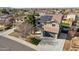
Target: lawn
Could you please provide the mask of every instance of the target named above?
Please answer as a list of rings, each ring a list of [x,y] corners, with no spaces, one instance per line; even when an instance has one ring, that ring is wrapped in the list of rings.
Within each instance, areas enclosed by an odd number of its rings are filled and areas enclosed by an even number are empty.
[[[38,45],[41,40],[38,38],[38,39],[31,36],[26,36],[28,37],[24,38],[24,40],[31,43],[35,45]],[[19,33],[17,32],[13,32],[8,35],[13,36],[15,36],[13,37],[19,38]]]
[[[1,31],[6,27],[4,25],[0,25],[0,31]]]
[[[19,33],[17,32],[13,32],[8,35],[13,36],[19,38]]]
[[[2,29],[4,28],[0,27],[0,31],[4,30]]]
[[[6,30],[11,28],[13,26],[9,26],[1,25],[0,23],[0,31],[1,31],[5,29]]]

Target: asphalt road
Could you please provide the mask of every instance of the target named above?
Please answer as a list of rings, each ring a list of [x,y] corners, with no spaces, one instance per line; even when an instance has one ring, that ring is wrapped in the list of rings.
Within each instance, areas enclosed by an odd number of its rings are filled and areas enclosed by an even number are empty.
[[[4,37],[0,36],[0,51],[35,51],[35,50],[27,46],[21,44],[17,42]]]

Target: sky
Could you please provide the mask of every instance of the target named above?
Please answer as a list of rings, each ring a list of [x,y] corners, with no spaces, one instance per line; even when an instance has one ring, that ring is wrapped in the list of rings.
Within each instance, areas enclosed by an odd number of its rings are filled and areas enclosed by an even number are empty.
[[[79,1],[77,0],[0,0],[0,7],[8,7],[21,8],[27,8],[31,7],[36,8],[42,8],[40,7],[44,8],[45,7],[50,8],[54,8],[59,7],[57,8],[62,7],[79,7]]]

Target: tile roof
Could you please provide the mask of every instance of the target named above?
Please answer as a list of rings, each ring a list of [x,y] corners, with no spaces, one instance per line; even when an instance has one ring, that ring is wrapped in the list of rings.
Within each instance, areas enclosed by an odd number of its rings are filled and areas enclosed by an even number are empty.
[[[61,22],[63,15],[61,14],[53,14],[53,19],[55,19],[59,24]]]
[[[47,24],[43,26],[44,30],[50,32],[54,33],[58,33],[59,31],[59,27],[56,23],[55,26],[52,26],[52,24]]]

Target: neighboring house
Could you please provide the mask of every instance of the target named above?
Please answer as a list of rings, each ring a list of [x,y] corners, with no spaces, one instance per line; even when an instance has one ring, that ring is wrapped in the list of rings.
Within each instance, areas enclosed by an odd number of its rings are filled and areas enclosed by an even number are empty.
[[[67,20],[62,20],[61,25],[61,32],[64,33],[68,33],[69,30],[72,24],[72,22]]]
[[[68,33],[69,29],[73,26],[72,25],[76,18],[76,15],[74,14],[68,14],[64,16],[63,19],[61,23],[61,32],[66,33]]]
[[[74,14],[67,14],[67,19],[72,19],[74,22],[76,18],[76,15]]]
[[[71,27],[72,25],[72,19],[64,19],[63,21],[62,19],[61,25],[67,27]]]
[[[7,25],[5,26],[9,25],[12,25],[15,20],[13,19],[12,15],[2,15],[4,16],[0,16],[0,24]]]
[[[79,19],[76,24],[77,28],[79,28]]]
[[[79,27],[79,13],[76,17],[77,24],[76,22],[76,25],[78,29]]]
[[[65,15],[64,14],[63,19],[72,19],[72,21],[75,21],[76,17],[76,14],[72,13],[70,13]]]

